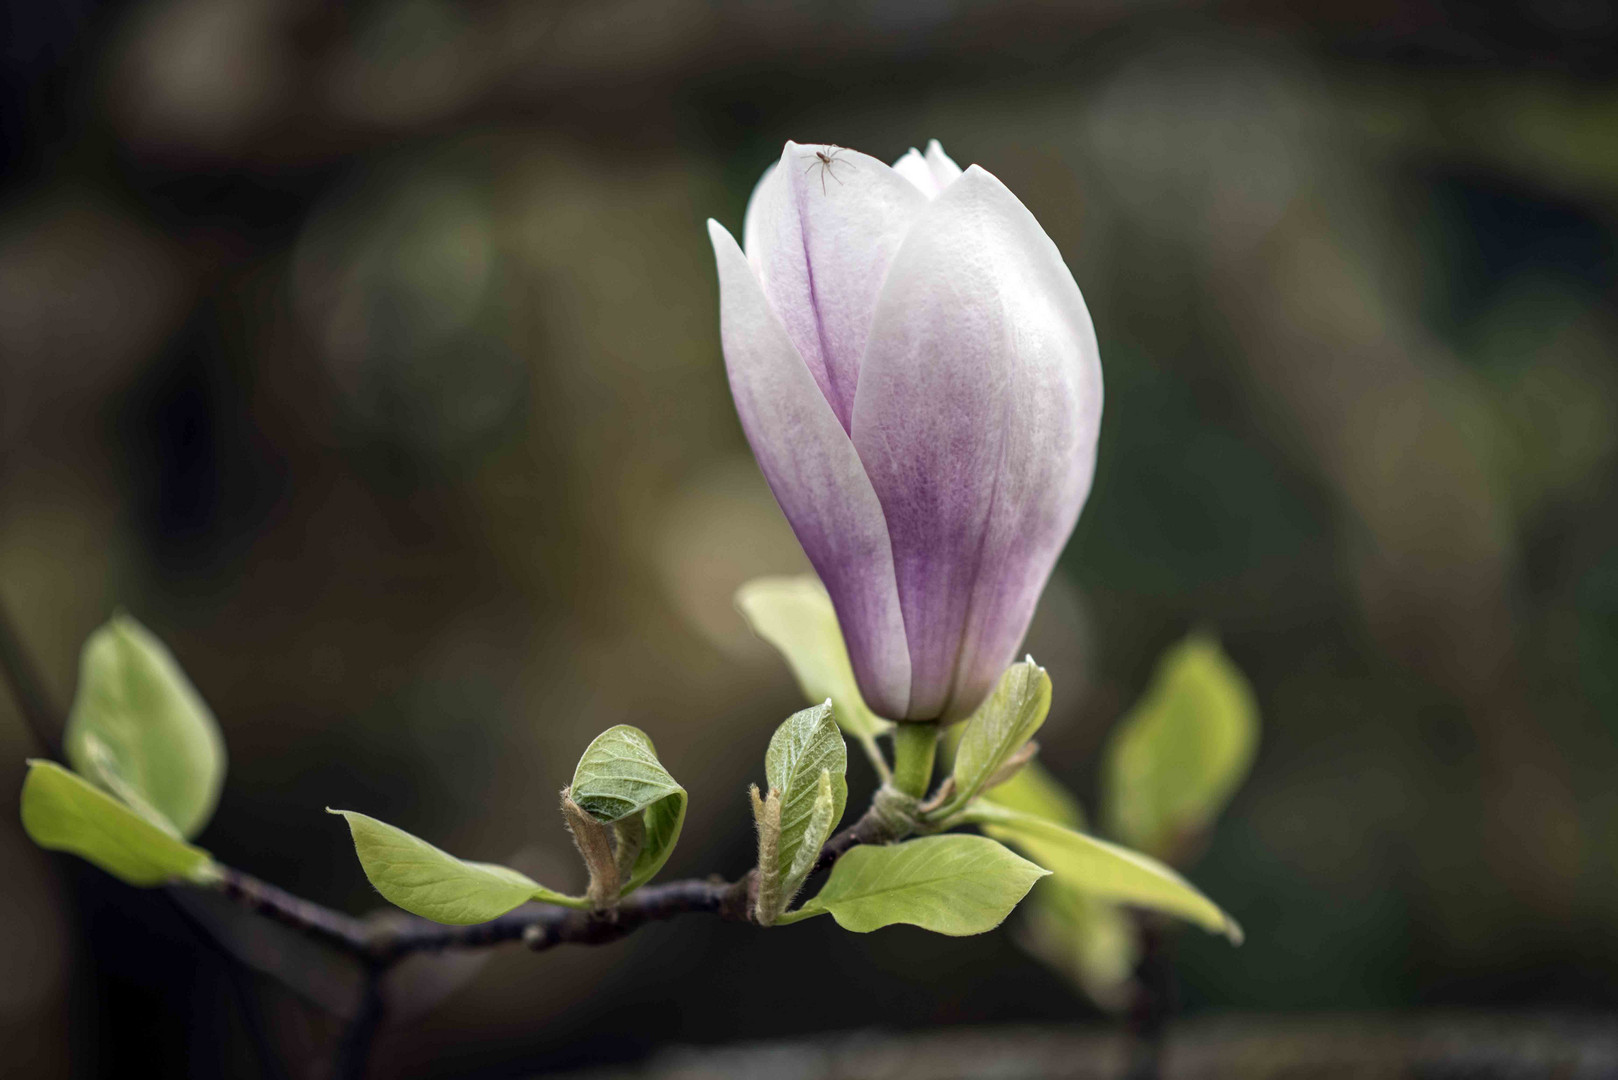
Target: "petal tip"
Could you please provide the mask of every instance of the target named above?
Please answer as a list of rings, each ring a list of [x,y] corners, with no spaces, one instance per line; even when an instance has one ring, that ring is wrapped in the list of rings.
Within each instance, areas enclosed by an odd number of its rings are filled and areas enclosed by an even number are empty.
[[[733,236],[727,228],[715,219],[710,217],[706,220],[707,230],[711,241],[717,252],[727,243],[731,246],[735,246],[736,242]]]

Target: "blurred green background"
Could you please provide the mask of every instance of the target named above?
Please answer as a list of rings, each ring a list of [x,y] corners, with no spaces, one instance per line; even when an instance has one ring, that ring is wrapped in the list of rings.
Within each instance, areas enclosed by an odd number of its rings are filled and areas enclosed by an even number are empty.
[[[376,905],[329,804],[371,812],[460,852],[580,885],[554,803],[586,741],[615,722],[643,726],[693,798],[685,835],[664,876],[742,872],[752,857],[746,797],[771,729],[800,702],[783,663],[744,629],[730,594],[747,577],[805,565],[743,442],[723,376],[706,216],[738,229],[747,192],[786,138],[848,145],[891,159],[931,137],[1005,180],[1057,241],[1087,297],[1101,342],[1107,397],[1097,486],[1029,636],[1057,691],[1042,758],[1094,806],[1094,754],[1170,642],[1209,627],[1255,683],[1265,722],[1257,766],[1190,875],[1248,928],[1243,949],[1189,931],[1180,943],[1188,1011],[1402,1010],[1436,1006],[1594,1010],[1618,1005],[1618,131],[1618,18],[1610,4],[1280,4],[847,0],[838,3],[214,0],[11,2],[5,34],[0,205],[0,590],[64,710],[81,641],[116,608],[127,608],[169,643],[224,725],[232,776],[203,843],[229,863],[354,913]],[[632,1058],[662,1044],[1022,1020],[1099,1022],[1099,1014],[1003,933],[955,942],[901,928],[859,938],[820,920],[776,934],[692,918],[649,928],[614,946],[423,966],[410,994],[423,1012],[383,1036],[379,1076],[494,1075]],[[29,845],[12,815],[0,822],[0,1044],[19,1076],[123,1075],[137,1058],[164,1075],[253,1074],[237,993],[263,1005],[273,1036],[298,1054],[330,1046],[318,988],[239,979],[158,899]],[[32,746],[9,695],[0,695],[0,776],[15,791]]]

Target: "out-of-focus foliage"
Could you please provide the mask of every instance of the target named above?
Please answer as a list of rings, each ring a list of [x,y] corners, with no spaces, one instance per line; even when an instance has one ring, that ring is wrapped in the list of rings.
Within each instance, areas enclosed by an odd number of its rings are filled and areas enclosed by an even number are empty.
[[[1196,626],[1216,626],[1266,716],[1263,755],[1211,829],[1192,877],[1248,930],[1241,952],[1200,932],[1178,938],[1186,1009],[1606,1008],[1618,1003],[1618,868],[1612,828],[1618,736],[1618,183],[1610,70],[1618,23],[1604,7],[1524,4],[1479,16],[1454,5],[1314,7],[995,3],[838,5],[394,0],[354,6],[141,0],[12,5],[0,120],[0,591],[65,711],[82,641],[122,605],[169,643],[225,730],[233,775],[206,836],[221,860],[359,913],[378,903],[328,805],[357,806],[454,851],[484,853],[539,881],[576,885],[576,858],[553,815],[583,745],[617,722],[647,730],[670,772],[701,797],[665,875],[739,870],[754,857],[745,794],[774,725],[802,704],[780,660],[732,609],[736,587],[759,574],[801,574],[804,561],[748,454],[724,383],[706,216],[739,226],[750,188],[786,138],[830,140],[892,158],[931,137],[1004,180],[1048,230],[1083,288],[1100,340],[1107,394],[1096,486],[1028,642],[1056,687],[1039,760],[1094,807],[1102,747],[1168,646]],[[378,1075],[455,1076],[490,1065],[446,1053],[471,1030],[539,1070],[625,1049],[629,1010],[646,1003],[638,1043],[717,1042],[791,1014],[791,1032],[858,1026],[862,1005],[825,992],[850,969],[895,1027],[1074,1017],[1089,1007],[1002,934],[948,944],[903,929],[855,937],[817,920],[764,937],[775,969],[822,973],[765,996],[725,929],[690,920],[587,955],[503,956],[426,1018],[384,1038]],[[189,932],[145,894],[72,876],[13,827],[0,831],[0,1038],[14,1072],[50,1078],[97,1067],[63,1049],[164,1070],[254,1075],[222,967],[206,953],[160,962]],[[16,792],[32,745],[0,692],[0,745]],[[294,997],[271,997],[279,1030],[307,1030]],[[700,1003],[680,992],[696,972],[717,989]]]
[[[1157,860],[1046,819],[1007,809],[989,801],[970,812],[969,819],[980,823],[986,833],[1024,851],[1053,874],[1102,901],[1159,911],[1187,920],[1211,932],[1222,934],[1238,945],[1244,936],[1237,922],[1174,871]]]
[[[1170,650],[1162,657],[1148,691],[1112,733],[1102,759],[1106,830],[1121,842],[1165,859],[1172,859],[1208,827],[1247,775],[1258,743],[1257,708],[1250,685],[1210,636],[1196,635]]]
[[[1130,991],[1140,953],[1138,923],[1123,909],[1084,889],[1083,883],[1055,874],[1041,881],[1024,904],[1020,940],[1029,951],[1073,981],[1099,1006],[1117,1012],[1130,1005]],[[1011,780],[994,788],[986,797],[994,803],[1026,815],[1046,819],[1076,831],[1086,828],[1085,816],[1075,797],[1035,761],[1025,766]]]
[[[160,825],[187,839],[199,833],[212,815],[226,774],[225,746],[216,721],[165,646],[132,618],[120,614],[87,638],[81,657],[78,689],[64,735],[64,751],[75,769]]]
[[[847,733],[867,740],[885,731],[891,724],[875,716],[862,699],[829,595],[817,577],[810,575],[793,578],[762,578],[747,582],[736,594],[736,604],[756,633],[778,649],[791,667],[807,699],[826,698],[832,700],[836,721]]]

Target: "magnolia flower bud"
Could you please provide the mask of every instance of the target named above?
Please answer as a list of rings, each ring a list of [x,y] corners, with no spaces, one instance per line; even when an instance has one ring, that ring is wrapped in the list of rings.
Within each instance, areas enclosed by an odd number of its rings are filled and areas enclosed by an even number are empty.
[[[1087,497],[1093,476],[1102,397],[1098,348],[1086,305],[1058,250],[1022,203],[994,176],[974,165],[963,172],[934,140],[924,156],[912,150],[893,166],[846,148],[789,144],[750,197],[744,228],[745,254],[725,228],[709,220],[720,282],[722,342],[730,384],[743,427],[763,473],[834,603],[862,693],[874,712],[895,720],[952,720],[967,715],[984,699],[1016,654],[1042,589]]]

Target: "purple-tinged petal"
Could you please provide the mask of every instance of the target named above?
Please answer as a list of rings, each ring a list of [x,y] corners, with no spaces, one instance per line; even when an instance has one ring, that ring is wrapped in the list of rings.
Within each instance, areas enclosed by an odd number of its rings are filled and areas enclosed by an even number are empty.
[[[728,231],[710,219],[709,230],[717,261],[721,300],[721,334],[728,376],[740,420],[759,466],[801,544],[831,596],[865,702],[881,716],[903,717],[908,707],[910,666],[888,534],[880,505],[849,438],[819,390],[782,323],[770,307],[748,261]]]
[[[1088,310],[1060,254],[1027,209],[994,177],[974,165],[928,206],[895,257],[877,307],[854,410],[852,439],[885,511],[912,664],[909,719],[962,717],[979,703],[1014,656],[1041,591],[1089,493],[1102,400],[1098,350]]]
[[[879,160],[845,148],[787,143],[781,158],[755,191],[744,227],[748,256],[768,299],[844,430],[848,430],[873,310],[890,261],[917,214],[926,206],[926,198],[910,183]]]

